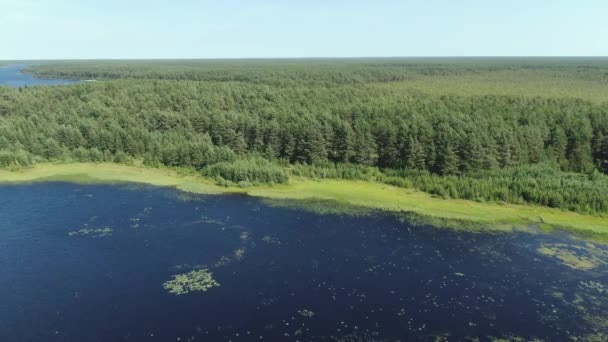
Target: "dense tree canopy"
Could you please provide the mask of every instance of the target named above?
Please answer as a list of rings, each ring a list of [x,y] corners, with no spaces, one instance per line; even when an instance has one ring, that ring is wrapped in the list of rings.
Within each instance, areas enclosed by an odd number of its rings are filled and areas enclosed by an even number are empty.
[[[563,78],[607,88],[604,72],[608,71],[608,62],[590,61],[585,63],[533,61],[438,62],[350,60],[326,62],[286,61],[274,66],[271,62],[190,64],[170,63],[102,63],[50,64],[33,68],[39,75],[116,80],[57,87],[0,88],[0,166],[27,165],[41,160],[114,161],[143,160],[147,165],[188,166],[234,182],[285,181],[282,171],[260,159],[295,165],[348,165],[349,170],[361,167],[376,167],[381,181],[412,186],[447,197],[539,204],[592,213],[608,213],[605,175],[568,177],[564,171],[591,174],[596,170],[608,174],[608,103],[599,96],[589,99],[576,96],[581,89],[573,89],[571,97],[552,97],[545,93],[520,95],[472,90],[470,94],[435,90],[435,77],[477,77],[477,82],[499,75],[516,75],[524,85]],[[417,79],[425,79],[423,88],[407,88]]]

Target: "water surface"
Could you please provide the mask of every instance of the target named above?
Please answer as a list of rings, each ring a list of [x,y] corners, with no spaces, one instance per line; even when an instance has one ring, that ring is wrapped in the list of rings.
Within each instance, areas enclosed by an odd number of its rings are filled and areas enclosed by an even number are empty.
[[[0,66],[0,86],[20,87],[42,85],[61,85],[77,83],[81,81],[56,79],[41,79],[35,78],[30,74],[23,73],[22,70],[29,66],[24,64],[20,64],[18,65]]]
[[[541,339],[547,341],[603,339],[608,328],[608,280],[605,248],[559,236],[520,234],[478,234],[424,227],[415,227],[392,216],[378,214],[362,217],[319,215],[301,210],[272,207],[257,199],[244,196],[193,196],[174,190],[154,187],[52,183],[0,186],[0,341],[368,341],[375,340],[406,341],[491,341],[497,338]],[[177,275],[205,270],[219,286],[177,295],[163,287]]]

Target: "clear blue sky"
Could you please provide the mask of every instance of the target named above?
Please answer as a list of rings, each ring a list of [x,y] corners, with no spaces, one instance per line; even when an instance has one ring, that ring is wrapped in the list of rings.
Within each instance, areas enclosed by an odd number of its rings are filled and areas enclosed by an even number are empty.
[[[608,0],[429,0],[423,1],[359,0],[240,0],[163,0],[0,0],[0,59],[137,58],[226,58],[402,56],[608,56]]]

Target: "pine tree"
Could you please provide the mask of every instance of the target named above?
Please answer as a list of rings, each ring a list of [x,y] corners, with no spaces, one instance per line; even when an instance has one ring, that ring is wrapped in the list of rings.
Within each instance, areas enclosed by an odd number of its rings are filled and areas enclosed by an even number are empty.
[[[406,163],[407,168],[413,169],[422,170],[426,169],[426,165],[425,156],[424,150],[419,141],[410,136],[409,138],[407,160],[407,165]]]
[[[600,143],[599,150],[597,155],[599,168],[605,173],[608,174],[608,136],[604,136]]]
[[[396,133],[393,128],[386,127],[382,127],[376,135],[375,142],[376,140],[378,160],[377,165],[383,167],[389,167],[395,165],[398,159],[398,152],[396,144]]]
[[[436,164],[436,169],[439,174],[444,175],[454,175],[459,173],[459,159],[454,147],[451,143],[447,143],[439,147],[439,149]]]
[[[331,159],[337,162],[350,162],[353,157],[354,153],[353,144],[354,134],[349,124],[345,122],[341,121],[334,129],[333,139],[332,143],[331,154]]]

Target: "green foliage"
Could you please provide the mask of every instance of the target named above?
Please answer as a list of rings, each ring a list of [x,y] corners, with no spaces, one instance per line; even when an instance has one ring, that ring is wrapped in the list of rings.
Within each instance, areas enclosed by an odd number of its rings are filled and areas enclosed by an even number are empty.
[[[286,182],[285,172],[272,163],[261,161],[260,157],[290,165],[292,175],[321,178],[369,179],[406,187],[411,186],[444,197],[517,203],[533,203],[586,213],[608,213],[605,177],[597,174],[591,177],[566,173],[590,174],[595,170],[608,173],[608,93],[603,76],[608,70],[608,62],[603,59],[364,59],[350,60],[212,61],[165,61],[59,62],[43,64],[32,69],[39,76],[108,80],[61,87],[0,88],[0,166],[25,166],[36,160],[133,163],[138,160],[149,166],[190,167],[217,178],[225,184],[238,183],[245,187],[257,183]]]
[[[281,167],[274,164],[267,160],[259,158],[247,158],[238,160],[231,162],[224,162],[215,164],[208,167],[203,170],[203,175],[209,177],[218,179],[219,185],[231,185],[235,183],[242,187],[246,187],[258,184],[288,183],[288,176]]]
[[[399,170],[383,170],[389,178],[379,180],[395,185],[394,179],[406,179],[413,186],[423,191],[449,198],[456,198],[482,201],[505,202],[519,204],[534,204],[590,214],[608,213],[608,176],[596,172],[590,175],[567,173],[556,170],[546,165],[535,165],[501,169],[472,171],[460,176],[438,176],[425,171]]]
[[[153,81],[145,80],[90,83],[67,87],[33,87],[21,92],[5,88],[0,89],[0,106],[6,113],[0,123],[0,149],[17,145],[25,151],[48,160],[68,159],[88,161],[116,159],[120,151],[134,159],[143,159],[146,165],[188,166],[200,169],[217,162],[235,160],[239,155],[262,154],[271,159],[278,158],[294,163],[342,162],[393,168],[409,167],[445,175],[456,174],[472,170],[550,162],[567,171],[589,172],[596,168],[606,172],[608,124],[606,106],[573,99],[551,99],[496,96],[470,97],[399,93],[389,88],[378,88],[373,85],[333,85],[325,87],[303,84],[288,88],[253,84],[211,83],[184,81]]]
[[[382,174],[377,167],[372,167],[363,165],[325,162],[312,165],[300,164],[295,164],[290,167],[290,171],[292,175],[297,176],[310,178],[329,179],[367,180],[375,180]]]
[[[573,211],[586,214],[608,214],[608,176],[596,171],[588,175],[562,172],[547,165],[530,165],[501,169],[469,171],[460,175],[447,176],[435,174],[425,170],[403,169],[382,169],[350,164],[336,164],[327,163],[319,165],[295,165],[291,167],[291,175],[318,178],[376,181],[405,188],[413,188],[445,198],[464,199],[482,202],[502,202],[518,204],[533,204]]]
[[[31,166],[34,162],[34,158],[29,152],[21,150],[12,151],[8,150],[0,150],[0,167],[17,167],[15,168]]]
[[[607,84],[608,67],[604,58],[404,58],[361,58],[359,59],[309,59],[257,60],[171,60],[139,61],[128,60],[102,61],[72,61],[47,63],[34,66],[28,70],[40,77],[56,77],[72,79],[138,79],[185,80],[215,82],[238,82],[262,84],[291,84],[314,83],[350,84],[415,82],[421,79],[434,79],[434,87],[442,89],[445,83],[451,80],[460,80],[467,91],[475,89],[476,84],[472,80],[485,80],[489,85],[497,80],[502,81],[503,88],[511,82],[519,82],[520,87],[526,85],[525,81],[530,80],[534,83],[544,82],[543,87],[565,84],[572,86],[573,81],[591,81],[599,86]],[[502,89],[495,84],[491,89]]]

